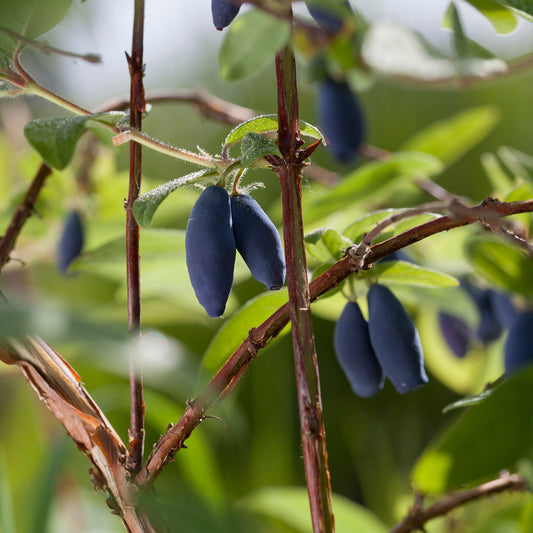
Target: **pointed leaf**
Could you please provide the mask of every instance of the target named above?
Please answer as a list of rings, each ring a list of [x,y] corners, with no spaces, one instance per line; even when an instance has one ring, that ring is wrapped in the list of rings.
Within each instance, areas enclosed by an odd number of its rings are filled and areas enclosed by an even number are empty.
[[[495,0],[466,0],[490,21],[497,33],[502,34],[507,34],[513,32],[519,23],[515,15],[507,6],[503,5]]]
[[[241,161],[241,165],[245,167],[250,167],[258,160],[262,158],[266,155],[273,154],[281,155],[277,146],[273,141],[262,135],[253,132],[249,132],[244,137],[241,144],[241,150],[242,156]]]
[[[342,251],[346,249],[351,243],[350,241],[333,228],[327,227],[314,230],[305,235],[305,244],[307,252],[317,259],[322,262],[330,262],[331,260],[338,261],[343,255]]]
[[[230,80],[239,80],[256,74],[272,62],[275,55],[288,41],[290,34],[289,23],[259,10],[253,10],[244,13],[235,20],[228,29],[219,54],[220,74],[223,79]]]
[[[459,285],[458,280],[450,275],[439,272],[404,261],[386,261],[374,265],[369,275],[373,275],[378,277],[380,283],[387,284],[391,284],[408,285],[431,288],[454,287]]]
[[[111,111],[109,112],[104,112],[90,115],[90,119],[96,122],[102,123],[110,126],[114,126],[118,123],[122,121],[128,116],[125,112],[117,111]]]
[[[47,164],[59,170],[66,168],[71,159],[77,143],[83,131],[85,124],[90,117],[88,116],[76,116],[72,117],[59,117],[33,120],[24,126],[24,133],[28,141],[38,152]]]
[[[442,121],[436,123],[418,133],[407,141],[403,146],[402,150],[415,150],[434,155],[447,165],[452,163],[475,146],[494,128],[500,117],[499,113],[495,107],[486,106],[471,109],[460,113]]]
[[[135,200],[133,208],[134,215],[137,223],[144,227],[148,227],[151,223],[153,217],[158,207],[168,195],[178,188],[189,184],[193,183],[208,173],[208,169],[204,169],[173,180],[161,185],[142,195]]]
[[[529,15],[528,19],[530,20],[533,16],[533,2],[530,0],[496,0],[498,3],[509,6],[517,10],[523,14]]]
[[[490,397],[495,390],[495,388],[490,388],[480,392],[482,393],[467,396],[444,407],[442,411],[444,415],[445,414],[451,411],[458,409],[463,409],[483,402]]]
[[[279,291],[263,293],[248,302],[235,313],[231,317],[220,329],[212,340],[204,356],[201,367],[209,373],[216,371],[225,361],[248,335],[250,329],[261,323],[288,300],[288,293],[286,289],[282,289]],[[289,330],[284,328],[282,334]]]
[[[271,114],[267,115],[262,115],[255,117],[240,124],[230,131],[224,142],[224,146],[227,147],[236,142],[244,138],[246,134],[250,132],[257,133],[265,133],[276,132],[278,128],[278,120],[277,115]],[[323,137],[320,131],[314,126],[306,122],[300,120],[300,131],[301,135],[313,138],[319,140],[323,140]]]

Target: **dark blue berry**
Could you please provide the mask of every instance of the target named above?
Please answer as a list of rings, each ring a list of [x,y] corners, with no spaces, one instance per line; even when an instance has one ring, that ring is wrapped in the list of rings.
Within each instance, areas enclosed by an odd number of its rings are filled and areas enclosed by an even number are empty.
[[[510,374],[515,373],[527,365],[533,363],[533,312],[530,311],[519,314],[509,329],[507,338],[504,347],[504,355],[505,373]]]
[[[503,328],[507,328],[511,327],[518,315],[518,312],[509,296],[493,289],[489,289],[489,294],[493,311],[498,321]]]
[[[335,326],[334,335],[334,348],[336,356],[355,394],[366,398],[374,396],[384,386],[384,376],[371,344],[369,335],[368,326],[356,302],[348,302],[338,320]]]
[[[439,312],[438,318],[440,329],[445,340],[450,349],[456,357],[463,358],[466,354],[474,334],[470,327],[460,318],[454,315],[444,312]]]
[[[281,241],[277,229],[257,202],[249,194],[241,194],[230,197],[233,226],[233,232],[237,249],[248,266],[254,278],[264,284],[268,289],[273,290],[281,288],[285,280],[285,260]]]
[[[346,82],[338,82],[327,78],[319,82],[317,112],[319,123],[325,136],[328,148],[339,161],[347,164],[353,162],[357,156],[358,150],[364,139],[365,129],[364,119],[362,110],[355,96]]]
[[[324,7],[323,2],[317,3],[310,0],[306,0],[306,5],[310,14],[322,29],[331,33],[338,33],[342,29],[343,23],[342,17],[341,15],[343,10],[352,10],[348,1],[344,1],[335,5],[331,4],[331,9],[328,9],[328,6]]]
[[[239,13],[243,0],[212,0],[211,4],[212,16],[215,28],[220,31],[231,23]]]
[[[67,273],[69,267],[73,260],[79,256],[83,248],[84,240],[84,234],[82,221],[80,215],[77,211],[72,211],[67,217],[61,238],[59,243],[58,252],[58,268],[63,274]]]
[[[395,295],[386,287],[382,285],[373,285],[368,292],[369,322],[369,331],[371,343],[380,364],[384,372],[399,393],[406,393],[414,390],[427,383],[428,379],[424,367],[422,349],[418,333],[411,318]]]
[[[233,235],[230,202],[228,194],[222,187],[214,186],[209,186],[201,194],[192,209],[187,226],[185,238],[186,260],[190,280],[198,300],[205,309],[210,317],[217,317],[223,314],[232,286],[234,265],[236,253],[235,240]]]

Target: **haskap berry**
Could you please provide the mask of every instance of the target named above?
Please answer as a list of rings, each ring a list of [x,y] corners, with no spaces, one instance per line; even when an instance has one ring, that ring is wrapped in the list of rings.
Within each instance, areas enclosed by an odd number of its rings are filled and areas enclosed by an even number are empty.
[[[474,333],[465,321],[458,317],[449,313],[441,311],[438,316],[438,320],[441,332],[448,346],[455,356],[462,359],[466,354],[469,348],[471,342],[474,336]]]
[[[321,2],[317,3],[310,0],[306,0],[306,6],[310,14],[320,27],[326,31],[333,33],[338,33],[342,28],[343,24],[342,17],[338,15],[341,10],[351,10],[351,7],[348,1],[336,2],[331,4],[330,9]]]
[[[337,160],[348,165],[355,160],[359,148],[363,141],[365,133],[365,122],[362,110],[355,96],[346,82],[335,81],[329,77],[319,82],[317,109],[318,120],[326,139],[327,146]]]
[[[232,287],[234,266],[236,252],[235,239],[233,233],[231,212],[229,196],[224,188],[217,186],[209,186],[203,191],[194,205],[187,224],[185,239],[186,261],[190,279],[199,303],[204,307],[210,317],[217,317],[223,314]]]
[[[335,326],[334,335],[334,348],[336,356],[355,394],[365,398],[373,397],[384,386],[384,375],[371,344],[369,335],[368,324],[364,318],[357,303],[352,301],[347,303]]]
[[[369,332],[371,343],[381,367],[398,392],[403,394],[414,390],[429,382],[424,368],[423,353],[418,333],[411,318],[395,295],[385,286],[376,284],[371,287],[368,293],[369,321]]]
[[[224,28],[230,25],[237,15],[242,5],[243,0],[212,0],[211,5],[213,23],[216,29],[220,31]]]
[[[267,289],[274,290],[281,288],[285,280],[285,259],[279,234],[275,226],[257,202],[249,194],[240,194],[230,197],[233,228],[233,232],[237,249],[246,263],[255,279],[266,285]]]
[[[84,235],[83,224],[79,212],[74,210],[67,217],[59,244],[58,249],[58,268],[63,274],[67,273],[69,267],[73,260],[79,256],[83,248],[84,242]]]
[[[504,348],[504,364],[506,374],[512,374],[517,372],[527,365],[533,363],[533,311],[522,312],[518,315],[509,329]]]

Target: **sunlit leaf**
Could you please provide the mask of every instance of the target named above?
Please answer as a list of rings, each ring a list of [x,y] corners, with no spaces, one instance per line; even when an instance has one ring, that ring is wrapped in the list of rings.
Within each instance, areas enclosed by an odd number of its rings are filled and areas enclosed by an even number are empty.
[[[225,322],[211,342],[204,356],[202,364],[202,368],[210,373],[218,369],[248,335],[250,329],[257,326],[288,300],[288,293],[286,289],[282,289],[279,291],[264,293],[249,301]]]
[[[330,213],[361,202],[371,196],[384,187],[400,180],[409,180],[415,177],[429,177],[440,173],[443,168],[441,161],[432,155],[419,152],[397,152],[385,161],[376,161],[365,164],[343,178],[341,182],[333,189],[325,191],[316,197],[308,197],[307,203],[304,208],[304,215],[307,220],[312,220]]]
[[[260,115],[242,123],[235,127],[227,136],[224,142],[224,146],[229,146],[244,138],[247,133],[265,133],[276,132],[278,128],[278,119],[277,115],[271,114],[269,115]],[[323,137],[319,130],[314,126],[305,122],[300,120],[300,131],[301,135],[313,138],[318,140],[323,138]]]
[[[309,533],[312,529],[309,507],[309,500],[307,492],[304,488],[296,487],[267,487],[259,490],[242,499],[239,504],[249,511],[273,518],[280,521],[292,530],[303,533]],[[342,496],[332,494],[332,507],[335,518],[336,530],[340,532],[375,533],[384,533],[389,530],[372,512],[360,505]]]
[[[154,215],[159,206],[168,195],[180,187],[196,182],[200,178],[204,176],[210,171],[206,169],[201,170],[173,180],[163,184],[142,195],[134,201],[133,211],[136,220],[142,227],[148,227],[151,223]]]
[[[510,291],[529,295],[533,294],[533,262],[515,246],[506,243],[492,238],[478,237],[467,243],[466,252],[477,272],[491,282],[502,288]]]
[[[519,11],[528,15],[530,20],[533,16],[533,2],[530,0],[496,0],[498,3],[509,6]]]
[[[320,228],[305,235],[305,244],[307,252],[320,261],[325,262],[333,260],[338,260],[343,256],[342,251],[348,247],[351,243],[348,239],[344,237],[335,229],[327,227],[328,228]]]
[[[512,32],[516,29],[518,22],[514,13],[509,8],[495,0],[466,0],[487,18],[494,28],[499,34],[507,34]]]
[[[253,132],[249,132],[243,137],[241,145],[241,165],[245,167],[251,166],[258,160],[262,158],[266,155],[273,154],[281,155],[277,146],[273,141],[262,135]]]
[[[402,148],[404,150],[416,150],[436,156],[448,166],[479,143],[494,128],[500,117],[499,112],[493,107],[486,106],[468,110],[436,123],[424,129],[406,141]]]
[[[369,274],[377,277],[380,283],[387,284],[412,285],[414,286],[438,288],[447,287],[454,287],[459,285],[458,280],[452,276],[408,262],[402,261],[387,261],[375,264]]]
[[[477,483],[483,479],[494,476],[504,469],[512,469],[521,458],[530,456],[533,440],[533,421],[530,407],[533,400],[533,368],[529,368],[509,379],[501,385],[484,401],[470,408],[432,444],[424,452],[415,466],[413,474],[416,489],[425,492],[441,492],[455,489],[467,484]]]
[[[289,38],[290,32],[288,23],[273,16],[258,10],[251,10],[238,17],[228,29],[219,54],[220,74],[223,79],[230,80],[239,80],[257,74],[264,68],[272,62],[274,56],[285,44]]]

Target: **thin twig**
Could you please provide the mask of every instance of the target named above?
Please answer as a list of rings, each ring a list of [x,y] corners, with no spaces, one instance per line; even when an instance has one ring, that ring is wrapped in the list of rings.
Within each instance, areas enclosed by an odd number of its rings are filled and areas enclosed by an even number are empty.
[[[228,389],[233,389],[250,362],[256,358],[258,352],[269,344],[289,322],[289,304],[285,303],[261,324],[252,330],[249,335],[234,352],[201,393],[187,405],[185,412],[178,422],[158,441],[136,479],[137,483],[142,486],[151,486],[165,465],[183,445],[192,432],[201,422],[207,410],[217,403],[225,394]],[[495,212],[504,217],[520,213],[533,212],[533,200],[505,203],[501,202],[487,201],[473,207],[466,207],[462,216],[447,215],[429,221],[373,246],[365,257],[362,265],[350,255],[344,257],[310,283],[310,298],[313,302],[319,297],[337,286],[352,273],[370,268],[371,264],[391,253],[438,233],[462,226],[473,224]]]
[[[424,531],[424,526],[428,521],[437,517],[445,515],[454,509],[459,507],[467,503],[495,494],[507,491],[524,491],[528,489],[523,478],[516,474],[512,474],[505,472],[500,477],[473,488],[462,491],[452,493],[428,507],[424,509],[422,506],[423,500],[420,495],[416,495],[415,502],[404,519],[390,530],[390,533],[409,533],[412,531]]]
[[[129,331],[140,338],[141,330],[141,299],[140,276],[139,237],[139,228],[133,213],[133,205],[139,194],[141,186],[142,170],[142,146],[135,142],[130,142],[130,166],[128,199],[125,207],[126,211],[126,247],[128,320]],[[144,73],[143,56],[144,22],[144,0],[135,0],[132,46],[131,56],[127,56],[130,75],[130,126],[140,131],[142,126],[142,115],[145,109],[143,78]],[[127,468],[134,476],[142,466],[144,446],[144,409],[142,371],[133,350],[129,360],[130,402],[130,423]]]

